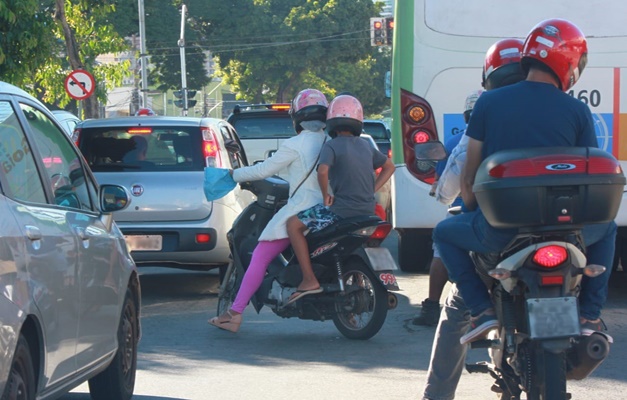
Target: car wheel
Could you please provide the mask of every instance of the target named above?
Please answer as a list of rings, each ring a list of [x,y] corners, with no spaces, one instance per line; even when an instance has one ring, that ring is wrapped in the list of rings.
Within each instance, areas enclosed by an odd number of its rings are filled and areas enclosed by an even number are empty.
[[[36,396],[35,372],[33,365],[29,346],[27,340],[20,334],[17,344],[6,385],[4,392],[2,396],[2,400],[34,400]]]
[[[118,349],[114,358],[109,366],[102,372],[89,380],[89,389],[92,399],[97,400],[129,400],[133,394],[135,381],[137,362],[137,355],[139,324],[138,315],[135,301],[131,290],[127,289],[118,331]]]

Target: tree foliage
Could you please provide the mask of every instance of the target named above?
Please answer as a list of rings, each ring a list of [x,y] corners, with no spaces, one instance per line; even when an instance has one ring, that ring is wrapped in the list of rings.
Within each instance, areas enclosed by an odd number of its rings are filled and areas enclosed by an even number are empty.
[[[333,68],[328,65],[351,66],[368,59],[372,51],[370,47],[369,19],[379,12],[372,0],[209,0],[191,0],[189,7],[199,6],[192,13],[194,26],[206,39],[207,46],[218,59],[223,78],[235,89],[239,97],[254,102],[276,101],[281,102],[288,101],[308,83],[317,82],[322,89],[326,87],[328,95],[333,95],[334,88],[322,77]]]

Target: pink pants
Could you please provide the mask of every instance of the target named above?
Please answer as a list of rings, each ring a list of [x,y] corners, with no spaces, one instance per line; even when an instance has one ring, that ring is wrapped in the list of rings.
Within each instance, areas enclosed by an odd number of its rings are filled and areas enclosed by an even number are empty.
[[[259,241],[253,252],[250,264],[243,278],[241,285],[231,309],[239,313],[243,312],[253,295],[260,287],[268,267],[272,260],[278,256],[281,252],[287,248],[290,243],[289,238],[270,241]]]

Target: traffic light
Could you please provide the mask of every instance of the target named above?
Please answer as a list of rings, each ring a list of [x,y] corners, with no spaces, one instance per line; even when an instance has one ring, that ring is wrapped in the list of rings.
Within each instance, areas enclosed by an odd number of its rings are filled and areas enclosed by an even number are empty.
[[[370,18],[371,32],[371,46],[381,46],[386,44],[385,18],[375,17]]]
[[[185,110],[195,106],[197,104],[197,100],[192,98],[196,95],[197,91],[195,90],[184,89],[184,90],[178,90],[173,92],[174,96],[178,99],[173,102],[176,106]],[[187,106],[184,105],[185,99],[185,91],[187,92]]]
[[[173,92],[173,93],[177,100],[174,101],[174,103],[177,107],[182,108],[184,107],[184,91],[182,90],[177,90]]]
[[[386,44],[388,45],[392,45],[393,37],[394,22],[394,18],[392,17],[387,17],[386,19],[385,17],[386,35]]]
[[[196,95],[197,91],[195,90],[189,90],[188,88],[187,93],[187,101],[188,107],[186,108],[191,108],[195,106],[197,104],[197,100],[192,98]]]

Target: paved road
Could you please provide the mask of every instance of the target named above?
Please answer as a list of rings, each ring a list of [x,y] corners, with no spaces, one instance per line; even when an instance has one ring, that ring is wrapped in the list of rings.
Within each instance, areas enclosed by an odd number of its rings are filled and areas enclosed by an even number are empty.
[[[428,276],[398,273],[400,288],[398,308],[389,312],[387,322],[377,336],[368,341],[349,341],[339,334],[332,323],[281,319],[264,309],[258,316],[250,306],[244,314],[244,324],[236,335],[207,326],[206,320],[215,314],[218,281],[215,274],[150,268],[142,270],[143,306],[142,322],[144,333],[140,346],[135,400],[216,399],[302,400],[325,399],[343,400],[420,399],[426,373],[434,329],[414,326],[409,323],[427,292]],[[623,400],[627,391],[627,375],[624,364],[627,354],[627,293],[624,289],[627,279],[613,280],[621,289],[613,288],[604,316],[616,340],[610,356],[589,380],[568,383],[574,399]],[[489,376],[464,373],[457,395],[458,400],[493,399]],[[82,385],[62,399],[67,400],[89,400],[87,385]],[[473,362],[485,359],[485,350],[472,350],[469,357]],[[393,235],[385,244],[396,254],[396,240]]]

